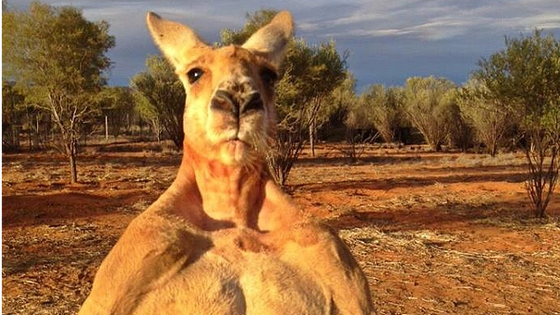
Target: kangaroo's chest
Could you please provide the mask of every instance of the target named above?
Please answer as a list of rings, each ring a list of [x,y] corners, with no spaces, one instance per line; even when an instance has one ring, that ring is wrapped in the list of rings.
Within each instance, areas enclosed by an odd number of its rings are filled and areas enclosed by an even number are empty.
[[[159,290],[153,297],[168,305],[165,309],[174,309],[177,314],[192,314],[184,310],[204,310],[204,314],[294,314],[328,314],[330,300],[325,288],[297,260],[290,259],[284,253],[288,248],[271,248],[259,240],[257,236],[245,233],[241,230],[232,229],[224,233],[211,233],[212,246],[194,256],[176,276]],[[309,261],[316,258],[308,257]]]

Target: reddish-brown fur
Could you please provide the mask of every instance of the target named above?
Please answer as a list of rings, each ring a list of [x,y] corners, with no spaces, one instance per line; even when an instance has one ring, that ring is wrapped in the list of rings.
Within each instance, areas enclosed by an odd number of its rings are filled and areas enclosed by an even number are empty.
[[[185,137],[183,159],[175,181],[160,198],[132,222],[102,264],[96,276],[91,293],[79,314],[370,314],[372,310],[367,281],[348,249],[334,232],[301,213],[294,203],[271,180],[265,168],[265,153],[276,129],[272,86],[263,79],[262,71],[277,71],[292,30],[291,14],[282,11],[271,23],[260,30],[242,46],[230,46],[217,49],[207,46],[188,28],[177,23],[164,20],[153,14],[148,14],[148,25],[155,41],[175,68],[186,89],[187,95],[184,122]],[[189,82],[188,73],[199,68],[204,74],[195,82]],[[241,104],[251,104],[253,109],[244,111]]]

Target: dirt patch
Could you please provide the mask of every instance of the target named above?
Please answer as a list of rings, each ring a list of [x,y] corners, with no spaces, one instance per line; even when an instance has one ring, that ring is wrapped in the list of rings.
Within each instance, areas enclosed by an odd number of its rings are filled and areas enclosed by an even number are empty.
[[[320,217],[340,231],[367,275],[378,314],[558,314],[560,306],[560,199],[557,192],[549,207],[547,220],[534,220],[524,187],[525,169],[523,156],[506,154],[493,158],[455,153],[428,153],[408,148],[368,150],[355,164],[340,156],[340,150],[333,146],[319,146],[316,158],[306,152],[291,174],[288,189],[298,204],[306,211]],[[65,185],[66,166],[64,157],[39,153],[3,155],[2,170],[2,232],[3,314],[75,314],[87,295],[98,266],[131,220],[159,196],[175,177],[180,161],[180,154],[168,151],[156,152],[141,144],[126,144],[114,149],[93,149],[79,158],[80,185]]]

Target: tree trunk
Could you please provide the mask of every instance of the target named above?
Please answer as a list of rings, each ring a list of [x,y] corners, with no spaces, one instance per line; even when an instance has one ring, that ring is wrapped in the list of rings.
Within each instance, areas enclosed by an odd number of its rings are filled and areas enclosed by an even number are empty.
[[[541,218],[545,216],[545,212],[553,194],[557,183],[560,169],[560,165],[558,165],[558,152],[557,143],[558,136],[552,136],[543,134],[540,128],[532,130],[527,144],[523,146],[529,167],[529,176],[526,188],[533,204],[536,217]]]
[[[105,117],[105,142],[108,143],[109,141],[109,133],[108,118],[106,114]]]
[[[35,145],[39,148],[41,143],[40,138],[40,121],[39,116],[37,113],[35,116],[36,121],[35,138],[34,136],[35,141]]]
[[[544,206],[540,205],[539,206],[536,211],[536,214],[537,218],[544,218],[545,216],[545,212],[546,208]]]
[[[28,129],[27,134],[28,145],[30,150],[33,149],[32,143],[31,130],[31,123],[28,111],[26,111],[27,129]]]
[[[431,142],[430,145],[431,149],[436,152],[441,152],[442,150],[442,145],[441,143],[437,143]]]
[[[12,124],[11,127],[12,138],[12,142],[11,144],[13,148],[19,148],[20,141],[19,140],[19,132],[18,127],[14,124]]]
[[[315,155],[315,140],[314,123],[312,120],[309,125],[309,137],[311,153],[314,158]]]
[[[491,157],[496,157],[497,151],[497,143],[492,141],[489,141],[489,153]]]
[[[70,165],[70,180],[71,184],[73,184],[77,183],[77,176],[76,155],[76,145],[73,141],[72,143],[70,143],[67,151]]]

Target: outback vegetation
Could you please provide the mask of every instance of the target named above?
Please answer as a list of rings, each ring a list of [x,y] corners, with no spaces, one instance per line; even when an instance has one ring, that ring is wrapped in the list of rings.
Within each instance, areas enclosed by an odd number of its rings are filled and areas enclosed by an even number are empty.
[[[525,152],[528,165],[527,191],[537,216],[543,217],[558,180],[560,84],[559,40],[538,30],[531,35],[506,39],[506,48],[480,61],[469,82],[460,87],[446,78],[410,77],[403,87],[387,87],[374,83],[357,96],[354,76],[345,68],[349,52],[339,54],[333,41],[310,45],[296,35],[291,41],[277,90],[278,135],[268,156],[269,167],[278,184],[284,185],[305,144],[309,144],[312,154],[317,141],[344,141],[348,145],[340,150],[355,160],[370,142],[413,144],[426,143],[435,151],[458,149],[464,152],[483,150],[492,156],[519,148]],[[111,63],[104,53],[113,46],[115,39],[109,35],[107,22],[88,22],[72,7],[56,8],[35,1],[25,13],[7,9],[3,11],[4,43],[3,98],[3,151],[17,150],[24,144],[31,149],[58,148],[69,157],[71,183],[77,181],[76,157],[80,146],[85,144],[89,136],[105,132],[107,142],[109,135],[141,139],[171,139],[180,150],[182,142],[182,116],[184,92],[180,83],[165,60],[157,56],[147,56],[146,71],[135,75],[128,87],[107,87],[104,72]],[[223,29],[221,45],[241,43],[260,27],[270,21],[276,11],[262,10],[247,15],[247,23],[239,30]],[[62,24],[85,30],[74,36],[55,36]],[[86,62],[78,58],[74,64],[60,56],[71,53],[89,58]],[[47,24],[51,28],[37,27],[39,23]],[[20,49],[28,54],[11,53]],[[84,41],[93,47],[80,46]],[[47,74],[60,73],[59,77]]]
[[[71,7],[58,8],[37,2],[33,2],[27,11],[23,12],[7,10],[2,13],[3,78],[10,80],[25,94],[24,102],[32,106],[37,111],[50,118],[50,123],[54,124],[60,137],[53,137],[52,146],[61,150],[69,159],[71,183],[77,182],[76,158],[78,141],[82,133],[87,131],[87,126],[99,116],[100,106],[96,105],[98,96],[106,82],[104,71],[110,67],[110,59],[104,54],[115,45],[115,38],[108,34],[108,24],[104,22],[95,23],[86,20],[78,9]]]
[[[368,147],[355,163],[341,153],[345,143],[316,145],[315,158],[306,145],[285,186],[305,213],[313,214],[340,232],[364,271],[370,284],[373,301],[378,314],[526,314],[552,314],[560,308],[560,221],[560,198],[555,194],[549,206],[547,219],[535,219],[525,189],[526,165],[524,153],[501,153],[494,157],[484,154],[453,152],[435,153],[427,146],[406,146],[375,144]],[[4,155],[2,168],[3,276],[3,312],[7,314],[75,314],[89,293],[95,272],[130,221],[141,213],[167,189],[176,176],[181,157],[170,140],[160,142],[116,143],[100,146],[89,146],[81,153],[82,183],[67,185],[64,155],[29,152]]]
[[[277,90],[278,134],[268,158],[271,175],[305,208],[339,229],[366,272],[380,314],[445,311],[451,307],[464,314],[528,312],[547,313],[559,309],[560,231],[557,186],[560,163],[560,40],[537,29],[532,34],[506,39],[504,49],[482,59],[468,82],[460,87],[446,78],[412,77],[402,87],[373,84],[358,95],[354,78],[345,65],[350,53],[338,52],[335,41],[311,44],[296,36],[292,39]],[[116,44],[107,22],[88,22],[76,7],[54,7],[34,1],[26,11],[14,10],[3,2],[3,62],[2,107],[4,300],[11,314],[34,314],[42,310],[55,314],[74,312],[87,294],[95,269],[131,218],[153,201],[169,183],[179,163],[177,149],[181,147],[184,91],[166,61],[156,56],[147,57],[146,70],[136,75],[127,87],[108,87],[106,71],[112,63],[105,53]],[[247,15],[247,22],[240,30],[223,30],[220,45],[242,42],[274,16],[275,11],[263,10]],[[453,286],[448,292],[437,291],[436,285]],[[60,171],[60,166],[69,166],[69,172]]]

